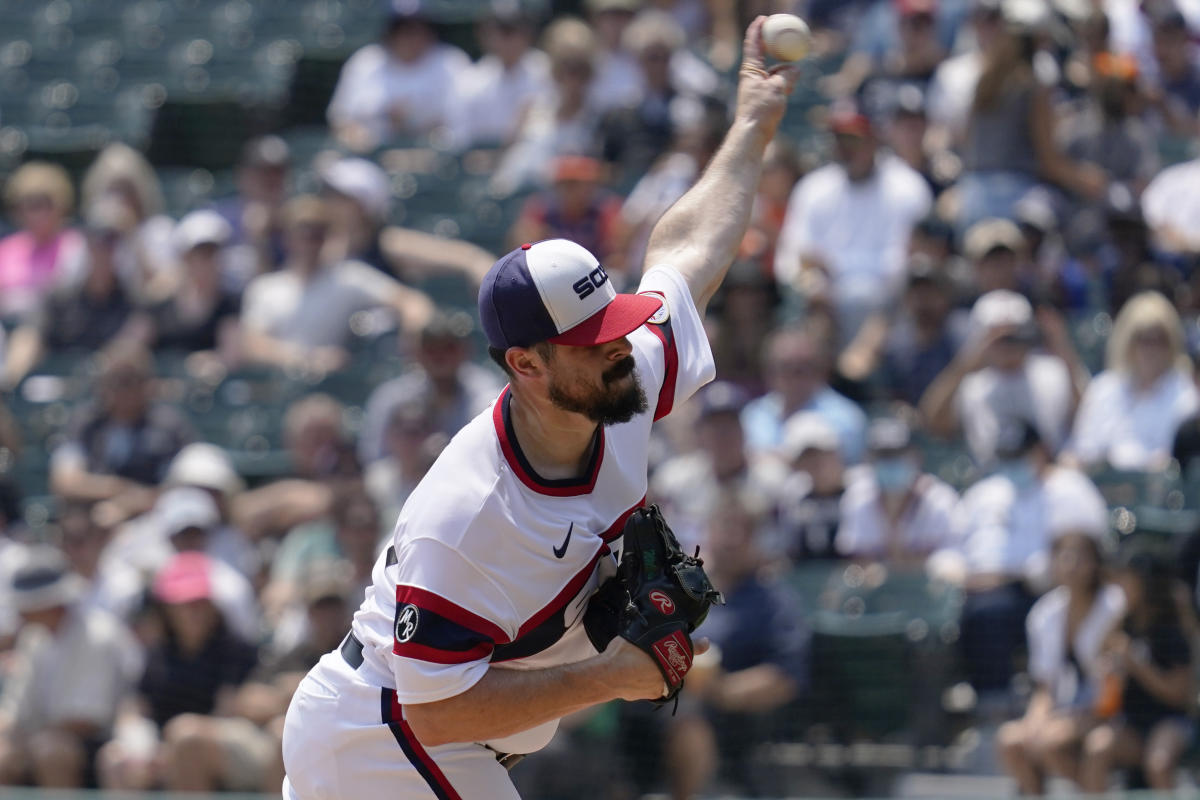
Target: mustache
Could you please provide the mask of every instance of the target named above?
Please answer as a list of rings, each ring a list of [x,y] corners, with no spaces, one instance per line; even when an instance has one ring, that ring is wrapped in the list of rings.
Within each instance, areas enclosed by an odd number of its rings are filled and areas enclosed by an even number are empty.
[[[635,359],[631,356],[627,356],[623,358],[607,371],[602,374],[602,378],[605,383],[611,383],[626,377],[632,373],[636,366]]]

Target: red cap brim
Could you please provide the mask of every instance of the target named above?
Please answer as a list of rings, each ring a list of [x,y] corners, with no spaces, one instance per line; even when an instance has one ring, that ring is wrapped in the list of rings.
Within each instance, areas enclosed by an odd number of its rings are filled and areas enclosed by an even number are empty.
[[[658,297],[651,295],[618,294],[611,302],[599,311],[563,333],[549,339],[551,343],[575,346],[590,346],[609,342],[627,335],[642,325],[662,307],[662,300]]]

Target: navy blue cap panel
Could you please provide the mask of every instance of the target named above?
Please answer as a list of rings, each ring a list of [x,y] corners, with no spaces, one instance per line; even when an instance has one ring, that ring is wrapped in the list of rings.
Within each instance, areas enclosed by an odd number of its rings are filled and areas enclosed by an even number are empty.
[[[517,248],[499,260],[486,275],[480,290],[479,309],[481,323],[490,346],[503,350],[513,347],[525,347],[551,338],[559,333],[543,302],[526,264],[526,248]]]

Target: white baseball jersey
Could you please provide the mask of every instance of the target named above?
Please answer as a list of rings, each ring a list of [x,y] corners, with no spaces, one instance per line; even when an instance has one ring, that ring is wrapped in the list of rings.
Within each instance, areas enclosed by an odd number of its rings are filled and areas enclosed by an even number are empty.
[[[372,584],[353,622],[353,633],[364,645],[363,677],[395,692],[398,704],[430,702],[458,695],[476,683],[489,668],[529,669],[571,663],[595,655],[581,622],[587,599],[615,568],[612,546],[630,513],[645,502],[650,425],[713,378],[715,369],[704,328],[684,279],[673,268],[662,266],[646,272],[638,291],[661,294],[665,307],[628,337],[650,408],[626,423],[598,428],[595,451],[586,474],[575,480],[545,480],[530,467],[514,437],[508,413],[511,396],[506,388],[492,408],[466,425],[452,440],[402,509],[388,552],[376,563]],[[552,723],[487,745],[506,752],[529,752],[547,744],[557,724]]]

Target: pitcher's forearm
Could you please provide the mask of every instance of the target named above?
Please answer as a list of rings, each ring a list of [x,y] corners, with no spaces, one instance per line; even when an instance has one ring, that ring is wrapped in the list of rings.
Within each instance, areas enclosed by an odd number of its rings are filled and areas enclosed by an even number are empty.
[[[428,747],[455,742],[476,742],[512,735],[588,707],[620,697],[618,686],[611,678],[609,661],[600,656],[573,664],[529,671],[492,668],[471,688],[454,697],[430,703],[405,705],[405,716],[418,739]]]
[[[703,308],[716,290],[733,260],[746,232],[762,168],[762,159],[770,134],[753,120],[736,119],[722,144],[698,182],[664,214],[653,230],[647,250],[646,267],[665,262],[677,267],[687,281],[698,308]]]

